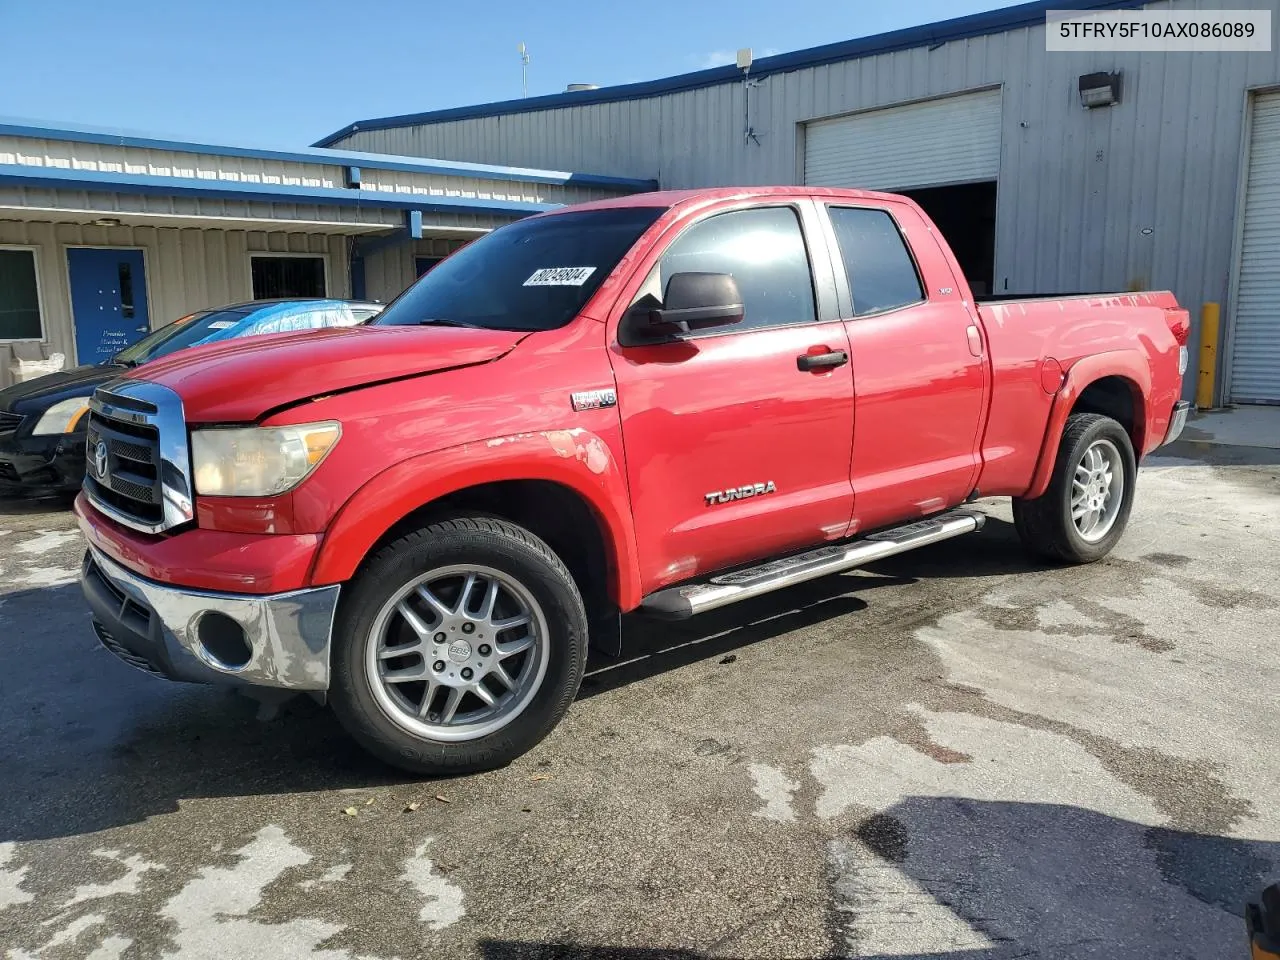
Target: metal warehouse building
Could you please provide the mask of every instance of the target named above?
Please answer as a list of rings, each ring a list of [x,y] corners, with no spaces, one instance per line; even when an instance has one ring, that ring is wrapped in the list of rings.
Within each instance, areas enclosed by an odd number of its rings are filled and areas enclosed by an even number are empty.
[[[0,387],[8,382],[11,356],[35,349],[64,355],[67,366],[104,360],[148,331],[198,309],[257,298],[323,296],[391,299],[438,259],[475,236],[509,221],[559,205],[654,188],[650,181],[315,149],[288,152],[150,139],[111,132],[0,124]]]
[[[321,145],[393,154],[565,169],[596,170],[674,188],[726,184],[801,183],[872,188],[908,193],[920,202],[948,236],[978,294],[1171,288],[1194,315],[1207,300],[1224,306],[1217,400],[1280,403],[1280,45],[1268,53],[1046,53],[1046,10],[1134,8],[1188,10],[1274,6],[1254,0],[1178,0],[1153,4],[1052,0],[757,60],[746,77],[733,65],[650,82],[354,123],[321,141]]]

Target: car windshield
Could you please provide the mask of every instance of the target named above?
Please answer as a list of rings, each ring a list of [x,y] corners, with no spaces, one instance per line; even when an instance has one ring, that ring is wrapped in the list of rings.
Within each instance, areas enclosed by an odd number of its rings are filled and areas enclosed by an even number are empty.
[[[571,212],[524,220],[502,227],[466,246],[432,269],[406,291],[373,322],[378,325],[417,325],[434,323],[520,331],[539,331],[561,327],[574,317],[626,253],[663,212],[663,207],[631,207]]]
[[[138,365],[195,344],[220,330],[227,329],[247,317],[252,311],[248,309],[200,311],[162,327],[115,355],[110,362],[131,366]]]

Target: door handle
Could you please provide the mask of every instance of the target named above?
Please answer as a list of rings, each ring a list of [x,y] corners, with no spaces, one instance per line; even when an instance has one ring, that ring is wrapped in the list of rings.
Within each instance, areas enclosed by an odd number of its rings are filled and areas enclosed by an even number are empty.
[[[848,363],[848,353],[842,350],[813,354],[802,354],[797,357],[797,368],[802,371],[811,371],[837,368]]]
[[[970,324],[966,331],[969,349],[973,356],[978,357],[982,357],[982,344],[981,333],[976,325]]]

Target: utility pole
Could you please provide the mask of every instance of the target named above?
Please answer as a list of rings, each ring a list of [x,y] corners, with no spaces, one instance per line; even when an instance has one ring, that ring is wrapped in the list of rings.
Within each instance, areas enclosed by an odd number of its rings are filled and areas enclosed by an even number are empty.
[[[520,56],[522,76],[522,97],[527,97],[528,66],[530,62],[530,58],[526,44],[522,41],[518,48]]]

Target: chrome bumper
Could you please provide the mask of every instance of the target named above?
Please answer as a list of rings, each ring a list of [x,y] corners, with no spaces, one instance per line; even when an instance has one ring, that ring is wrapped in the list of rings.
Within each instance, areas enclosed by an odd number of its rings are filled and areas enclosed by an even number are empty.
[[[1162,444],[1170,444],[1177,440],[1184,430],[1191,404],[1187,401],[1176,401],[1167,431]]]
[[[93,614],[93,627],[103,645],[129,664],[161,677],[192,682],[253,685],[300,690],[327,690],[329,683],[331,633],[340,588],[336,585],[265,596],[212,593],[170,586],[140,577],[91,547],[84,560],[80,583]]]

